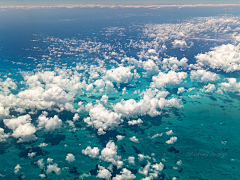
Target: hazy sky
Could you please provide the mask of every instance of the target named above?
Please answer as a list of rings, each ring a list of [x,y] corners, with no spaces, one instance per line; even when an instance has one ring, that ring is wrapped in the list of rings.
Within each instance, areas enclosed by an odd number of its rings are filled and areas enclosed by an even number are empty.
[[[112,4],[131,5],[135,4],[144,5],[144,4],[148,5],[152,5],[157,4],[155,5],[168,4],[240,4],[240,0],[192,0],[0,0],[0,6],[3,5],[44,5],[63,4]]]

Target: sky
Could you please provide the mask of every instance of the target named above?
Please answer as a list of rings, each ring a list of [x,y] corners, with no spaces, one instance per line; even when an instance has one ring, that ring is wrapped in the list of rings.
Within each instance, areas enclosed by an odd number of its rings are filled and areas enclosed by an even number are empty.
[[[186,4],[240,4],[240,0],[227,0],[229,1],[223,0],[40,0],[20,0],[22,1],[16,0],[1,0],[0,5],[0,6],[11,5],[46,5],[65,4],[103,4],[110,5],[114,4],[119,5],[166,5],[170,4],[171,5],[175,4],[179,5]]]

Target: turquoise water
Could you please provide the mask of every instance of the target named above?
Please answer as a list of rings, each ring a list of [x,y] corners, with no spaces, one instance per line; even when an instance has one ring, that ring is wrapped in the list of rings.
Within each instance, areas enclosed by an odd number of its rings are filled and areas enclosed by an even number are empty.
[[[27,13],[31,14],[33,10],[12,10],[0,11],[3,16],[0,32],[1,36],[0,66],[0,179],[140,179],[239,179],[239,120],[239,67],[240,62],[239,37],[239,26],[240,22],[237,9],[225,9],[221,8],[211,9],[164,9],[160,10],[138,9],[115,9],[75,9],[71,10],[64,9],[37,9],[34,18],[38,20],[26,19]],[[19,21],[9,21],[11,13],[18,15]],[[49,16],[48,20],[42,20],[43,16]],[[90,14],[83,18],[84,13]]]

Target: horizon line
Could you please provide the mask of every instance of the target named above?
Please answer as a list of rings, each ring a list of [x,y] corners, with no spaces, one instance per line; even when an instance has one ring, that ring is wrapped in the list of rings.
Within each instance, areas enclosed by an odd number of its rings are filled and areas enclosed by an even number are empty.
[[[59,4],[57,5],[30,5],[26,6],[20,5],[13,6],[13,5],[4,6],[0,6],[0,9],[35,9],[48,8],[46,9],[55,8],[69,8],[67,9],[76,8],[151,8],[155,9],[166,8],[176,7],[177,8],[185,8],[204,7],[219,7],[236,6],[240,6],[240,4],[195,4],[177,5],[113,5],[95,4]]]

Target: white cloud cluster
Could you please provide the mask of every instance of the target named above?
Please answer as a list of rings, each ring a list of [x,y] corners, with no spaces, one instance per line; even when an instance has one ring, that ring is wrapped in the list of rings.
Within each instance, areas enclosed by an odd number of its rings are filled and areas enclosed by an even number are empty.
[[[120,120],[121,115],[115,112],[113,112],[107,109],[101,104],[97,104],[91,108],[89,112],[89,115],[90,117],[85,118],[84,121],[86,123],[90,126],[92,126],[98,130],[98,134],[101,135],[105,134],[106,132],[104,131],[113,129],[121,123],[121,118]]]
[[[109,170],[106,169],[102,166],[98,165],[99,170],[98,171],[97,177],[100,178],[106,179],[109,180],[110,179],[112,175]]]
[[[187,78],[187,73],[185,72],[181,72],[169,71],[168,73],[158,72],[160,73],[156,76],[153,76],[152,79],[151,87],[154,88],[162,88],[175,86],[180,85],[183,80]]]
[[[132,142],[139,143],[139,140],[135,137],[137,136],[132,136],[130,139]]]
[[[33,134],[36,132],[36,128],[31,123],[31,119],[30,115],[26,114],[28,115],[20,116],[18,118],[6,119],[3,120],[4,124],[10,129],[13,130],[12,136],[16,138],[19,138],[19,141],[17,142],[27,142],[32,141],[37,139],[37,137]]]
[[[74,161],[75,161],[75,156],[73,154],[69,153],[68,153],[66,157],[66,161],[68,161],[70,163]]]
[[[220,90],[224,90],[226,92],[239,92],[240,94],[240,82],[236,82],[238,81],[234,78],[227,78],[228,82],[224,82],[217,84],[220,86]]]
[[[45,111],[38,117],[38,123],[39,121],[38,127],[43,128],[45,128],[46,131],[55,131],[53,130],[61,128],[62,122],[62,120],[57,117],[59,116],[55,115],[54,116],[54,117],[49,118],[45,117],[49,114]]]
[[[128,123],[129,125],[133,125],[142,124],[143,122],[140,118],[137,120],[128,121]]]
[[[154,62],[154,61],[150,59],[147,61],[142,62],[143,69],[146,70],[146,74],[144,74],[148,77],[156,74],[159,72],[159,68],[158,67]]]
[[[197,80],[195,81],[206,83],[211,81],[215,81],[220,79],[220,76],[217,74],[209,71],[203,70],[192,70],[190,73],[190,78],[193,80]]]
[[[193,47],[193,45],[192,41],[189,46],[188,46],[186,41],[184,40],[178,40],[176,39],[172,42],[173,48],[180,48],[180,50],[183,50],[185,48],[190,48],[192,45]]]
[[[175,136],[172,137],[168,140],[165,142],[168,144],[173,144],[177,141],[177,137]]]
[[[240,69],[240,44],[236,45],[228,44],[223,44],[223,45],[212,48],[212,51],[207,52],[203,54],[202,53],[195,56],[195,57],[197,60],[196,68],[197,66],[202,67],[209,67],[213,69],[220,70],[222,70],[228,73],[230,72],[239,71]]]
[[[21,167],[18,163],[17,165],[14,169],[14,173],[17,174],[21,168]]]
[[[58,175],[62,174],[61,173],[61,169],[57,167],[59,166],[55,163],[54,164],[50,164],[47,166],[47,170],[46,173],[48,174],[53,172],[57,174]]]
[[[186,58],[185,57],[180,60],[179,60],[175,57],[170,57],[168,58],[164,58],[161,63],[161,65],[162,63],[161,68],[167,71],[170,70],[174,71],[178,71],[182,69],[186,70],[188,66],[188,59]]]
[[[210,84],[209,82],[209,84],[205,86],[200,90],[207,93],[211,93],[215,91],[216,89],[215,85],[214,84]]]
[[[109,141],[106,146],[101,152],[101,156],[100,154],[99,158],[107,162],[111,162],[114,165],[118,167],[116,168],[121,168],[123,164],[123,162],[119,160],[122,159],[120,158],[122,157],[117,155],[117,147],[114,142],[110,141]]]
[[[112,82],[116,82],[119,87],[121,83],[128,83],[132,80],[133,74],[132,72],[131,74],[131,68],[129,67],[125,67],[121,66],[119,67],[114,69],[108,70],[107,71],[105,75],[104,79],[106,79]]]
[[[113,180],[132,180],[136,178],[137,177],[133,174],[132,173],[132,172],[125,168],[124,167],[120,173],[121,173],[119,176],[119,174],[114,177],[113,176]]]
[[[16,83],[10,78],[8,78],[4,81],[3,82],[1,78],[0,81],[0,94],[6,95],[12,92],[11,91],[11,90],[15,90],[17,87]]]
[[[146,92],[141,100],[137,102],[133,99],[125,100],[127,101],[123,100],[122,101],[114,105],[113,106],[114,111],[122,115],[123,116],[128,118],[134,116],[142,116],[147,114],[153,117],[161,114],[161,112],[157,110],[159,109],[163,109],[164,107],[173,106],[171,107],[181,108],[182,106],[179,102],[181,101],[175,98],[169,99],[170,100],[160,97],[163,96],[164,96],[169,93],[157,93],[157,94],[152,91],[150,92],[152,93]]]
[[[5,141],[6,141],[6,140],[9,136],[9,135],[4,133],[4,129],[2,128],[0,128],[0,142]]]
[[[86,155],[88,155],[92,158],[96,158],[99,154],[99,148],[97,147],[91,148],[89,145],[87,148],[82,150],[82,153]]]

